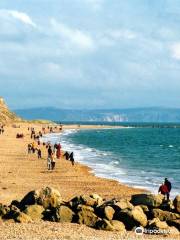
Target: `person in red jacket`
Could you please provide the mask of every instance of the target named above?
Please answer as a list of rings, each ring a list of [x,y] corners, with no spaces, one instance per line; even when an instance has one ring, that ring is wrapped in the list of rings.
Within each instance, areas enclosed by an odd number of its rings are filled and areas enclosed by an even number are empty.
[[[162,184],[159,188],[158,193],[160,193],[166,197],[168,201],[169,199],[169,191],[167,187],[163,182]]]

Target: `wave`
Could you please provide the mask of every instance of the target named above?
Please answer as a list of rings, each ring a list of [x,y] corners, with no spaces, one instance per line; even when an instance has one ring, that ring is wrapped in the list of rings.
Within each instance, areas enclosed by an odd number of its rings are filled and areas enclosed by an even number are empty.
[[[75,144],[68,135],[76,134],[78,130],[65,130],[61,133],[55,134],[48,134],[42,138],[42,141],[49,141],[53,143],[60,142],[64,151],[74,152],[75,161],[80,163],[85,164],[91,168],[91,172],[97,176],[105,178],[112,179],[119,181],[120,183],[128,185],[137,188],[147,189],[153,193],[157,193],[159,185],[162,181],[162,177],[158,176],[157,172],[141,170],[140,171],[132,169],[131,167],[125,168],[121,166],[122,159],[111,152],[97,150],[99,149],[92,148],[82,144]],[[174,191],[172,195],[173,197],[178,192]]]

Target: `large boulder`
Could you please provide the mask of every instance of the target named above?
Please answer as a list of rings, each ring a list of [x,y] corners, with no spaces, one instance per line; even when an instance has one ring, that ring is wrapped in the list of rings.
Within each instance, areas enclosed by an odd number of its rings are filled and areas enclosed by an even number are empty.
[[[82,195],[81,198],[81,203],[84,205],[88,206],[92,206],[92,207],[97,205],[97,200],[93,198],[90,196],[86,195]]]
[[[91,194],[90,197],[94,199],[95,201],[96,199],[96,205],[102,205],[103,203],[103,198],[98,195],[99,194],[93,193],[95,194]]]
[[[96,228],[100,230],[112,231],[116,231],[125,232],[125,227],[123,223],[119,221],[115,220],[109,221],[106,219],[101,219],[103,220],[99,220],[96,225]]]
[[[2,217],[7,214],[8,211],[10,210],[8,206],[1,204],[0,205],[0,217]]]
[[[85,224],[87,226],[91,227],[95,227],[98,220],[98,216],[96,216],[95,212],[94,214],[94,209],[92,207],[86,206],[80,206],[78,207],[79,211],[77,215],[78,217],[77,223],[78,222],[80,224]]]
[[[151,213],[153,218],[159,218],[159,220],[164,221],[173,220],[180,219],[180,214],[173,213],[168,211],[164,211],[160,209],[152,209]]]
[[[20,212],[16,217],[14,220],[19,223],[32,223],[32,219],[30,218],[31,217],[26,214],[22,212]]]
[[[24,213],[28,215],[33,221],[38,221],[42,219],[43,219],[44,215],[43,214],[45,210],[43,207],[44,206],[37,205],[37,204],[35,205],[29,205],[24,211]]]
[[[112,208],[114,207],[108,206],[103,205],[99,207],[96,209],[96,211],[97,215],[101,218],[106,218],[108,220],[112,220],[115,212],[116,211]]]
[[[176,212],[179,213],[180,213],[180,195],[176,196],[176,197],[173,202],[175,209]]]
[[[54,189],[55,188],[45,187],[47,188],[42,188],[42,189],[29,192],[22,200],[20,203],[20,205],[22,209],[26,207],[28,205],[36,205],[34,204],[42,205],[45,209],[50,208],[55,208],[61,205],[62,199],[60,194],[58,190]]]
[[[15,206],[12,205],[11,207],[10,205],[6,213],[3,217],[3,219],[7,219],[5,220],[10,219],[16,219],[19,214],[20,214],[20,210]]]
[[[130,202],[134,205],[145,205],[149,207],[155,208],[160,206],[163,202],[164,198],[164,196],[160,194],[156,195],[152,194],[135,194],[137,195],[132,195],[131,200]]]
[[[56,214],[57,212],[57,218],[58,222],[67,222],[71,223],[73,220],[74,215],[75,215],[74,213],[69,207],[65,206],[61,205],[63,206],[59,206],[61,207],[57,208]]]
[[[126,209],[131,209],[132,210],[134,206],[126,199],[120,199],[119,201],[115,203],[115,208],[118,207],[120,211],[121,210]]]
[[[100,205],[103,203],[103,199],[97,194],[93,194],[89,195],[85,195],[77,196],[70,200],[69,205],[74,211],[77,209],[78,205],[85,205],[93,207]]]
[[[123,222],[125,225],[127,230],[131,230],[135,227],[141,226],[145,227],[147,224],[147,218],[141,207],[137,206],[135,206],[132,210],[128,209],[125,209],[121,211],[117,214],[114,216],[116,216],[115,219],[116,219]]]
[[[169,228],[168,224],[164,221],[160,221],[159,218],[155,218],[153,219],[148,221],[148,228],[151,229],[159,229],[163,230],[164,229],[168,229]]]
[[[168,220],[167,222],[169,226],[173,226],[176,227],[180,232],[180,219],[176,219],[178,220]]]
[[[128,209],[125,209],[115,214],[114,219],[116,219],[122,221],[125,225],[127,230],[131,230],[136,226],[141,226],[145,227],[147,224],[147,218],[145,214],[140,206],[135,206],[132,210]]]

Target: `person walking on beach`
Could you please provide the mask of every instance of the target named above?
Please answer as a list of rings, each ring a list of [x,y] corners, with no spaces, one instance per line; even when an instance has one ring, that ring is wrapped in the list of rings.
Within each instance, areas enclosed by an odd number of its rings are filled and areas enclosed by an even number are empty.
[[[161,186],[159,188],[158,193],[160,193],[166,197],[167,199],[168,200],[169,200],[168,195],[169,197],[169,191],[167,187],[164,182],[163,182]]]
[[[37,150],[38,158],[39,159],[43,158],[42,157],[41,150],[40,148]]]
[[[50,158],[52,154],[52,149],[50,145],[48,148],[48,157]]]
[[[72,151],[71,154],[69,155],[69,159],[71,162],[73,167],[75,161],[74,160],[74,153]]]
[[[55,160],[55,156],[52,152],[51,159],[51,165],[53,171],[55,168],[56,161]]]
[[[66,151],[63,156],[63,158],[64,156],[66,160],[69,160],[69,156],[70,154]]]
[[[61,153],[61,145],[59,143],[57,146],[57,151],[56,155],[57,159],[60,159]]]
[[[30,144],[28,144],[28,154],[31,154],[32,149],[32,145]]]
[[[166,186],[168,190],[167,196],[167,200],[169,200],[171,190],[172,186],[171,182],[166,178],[165,177],[164,183]]]

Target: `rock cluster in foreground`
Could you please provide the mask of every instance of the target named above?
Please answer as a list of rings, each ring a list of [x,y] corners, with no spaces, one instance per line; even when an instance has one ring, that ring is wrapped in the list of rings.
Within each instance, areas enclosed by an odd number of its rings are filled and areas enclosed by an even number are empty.
[[[107,201],[103,200],[99,195],[95,194],[78,196],[72,199],[68,202],[64,202],[59,192],[55,189],[48,187],[42,189],[30,192],[19,202],[15,200],[8,206],[0,204],[0,217],[2,221],[24,223],[36,222],[42,220],[46,221],[75,223],[84,224],[87,226],[102,230],[123,232],[128,231],[134,231],[136,227],[141,227],[145,229],[161,231],[164,233],[180,234],[180,194],[175,198],[173,202],[164,202],[163,195],[141,194],[133,195],[130,201],[123,199],[118,200],[114,199]]]

